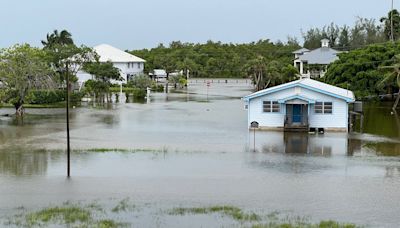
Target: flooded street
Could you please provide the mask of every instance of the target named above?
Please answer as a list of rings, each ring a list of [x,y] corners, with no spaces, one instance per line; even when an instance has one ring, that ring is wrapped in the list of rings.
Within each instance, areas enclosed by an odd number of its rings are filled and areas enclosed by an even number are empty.
[[[400,134],[398,117],[390,114],[390,104],[365,104],[364,133],[328,133],[315,135],[269,131],[256,131],[255,136],[247,127],[247,113],[240,98],[251,92],[251,86],[244,81],[226,83],[212,83],[209,89],[201,80],[192,82],[188,91],[174,91],[169,94],[153,93],[150,101],[142,103],[122,103],[112,104],[105,108],[86,105],[73,109],[71,116],[72,179],[66,179],[66,156],[64,151],[66,146],[65,117],[63,109],[27,109],[28,115],[18,122],[12,117],[0,116],[0,221],[18,213],[18,207],[34,210],[67,202],[99,202],[107,207],[122,199],[127,198],[141,210],[114,216],[120,220],[133,224],[137,227],[211,227],[248,225],[229,220],[225,217],[173,216],[163,213],[164,210],[179,207],[206,207],[216,205],[231,205],[262,214],[277,212],[287,215],[310,217],[312,221],[333,220],[377,227],[400,227]],[[0,114],[13,114],[13,109],[0,109]]]

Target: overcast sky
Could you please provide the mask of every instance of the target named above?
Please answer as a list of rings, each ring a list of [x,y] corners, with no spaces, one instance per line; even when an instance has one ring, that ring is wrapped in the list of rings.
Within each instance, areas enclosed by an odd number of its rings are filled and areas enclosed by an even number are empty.
[[[301,29],[306,30],[311,27],[320,27],[333,21],[340,25],[345,24],[352,25],[358,16],[378,19],[386,14],[390,9],[391,0],[244,0],[78,0],[0,0],[0,47],[7,47],[16,43],[29,43],[36,46],[40,46],[40,40],[45,38],[46,34],[55,29],[66,29],[71,32],[76,43],[92,46],[102,43],[107,43],[122,49],[132,49],[151,48],[160,43],[167,44],[175,39],[187,42],[205,42],[209,40],[237,43],[256,41],[260,39],[285,40],[288,35],[301,37]],[[400,6],[400,0],[395,0],[395,6]]]

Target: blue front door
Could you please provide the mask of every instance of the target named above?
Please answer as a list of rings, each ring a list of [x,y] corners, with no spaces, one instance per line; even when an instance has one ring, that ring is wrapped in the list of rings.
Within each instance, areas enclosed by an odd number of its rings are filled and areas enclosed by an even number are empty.
[[[294,104],[293,107],[293,111],[292,122],[295,123],[301,123],[302,121],[302,109],[301,105],[297,104]]]

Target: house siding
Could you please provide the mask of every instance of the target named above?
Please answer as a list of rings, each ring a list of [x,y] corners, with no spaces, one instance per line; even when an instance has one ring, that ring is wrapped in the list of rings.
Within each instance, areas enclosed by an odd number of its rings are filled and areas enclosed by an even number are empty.
[[[280,113],[264,113],[262,102],[266,100],[276,101],[297,95],[309,98],[317,101],[328,102],[332,102],[333,107],[332,110],[332,114],[318,114],[314,112],[314,104],[310,104],[308,108],[309,122],[309,127],[322,128],[327,128],[347,130],[348,116],[348,103],[342,99],[337,98],[308,89],[296,86],[291,88],[286,89],[262,96],[250,99],[248,109],[249,116],[248,117],[248,122],[249,126],[252,121],[257,121],[261,127],[270,128],[274,128],[283,127],[286,113],[286,104],[280,104]]]

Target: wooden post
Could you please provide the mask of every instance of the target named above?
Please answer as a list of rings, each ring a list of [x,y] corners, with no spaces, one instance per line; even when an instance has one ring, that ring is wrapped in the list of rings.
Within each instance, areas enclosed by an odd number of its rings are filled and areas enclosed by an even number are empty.
[[[253,134],[254,132],[253,137],[253,148],[254,152],[256,152],[255,139],[255,133],[256,129],[254,127],[253,130]]]
[[[353,132],[353,115],[350,111],[349,116],[349,131],[352,132]]]

